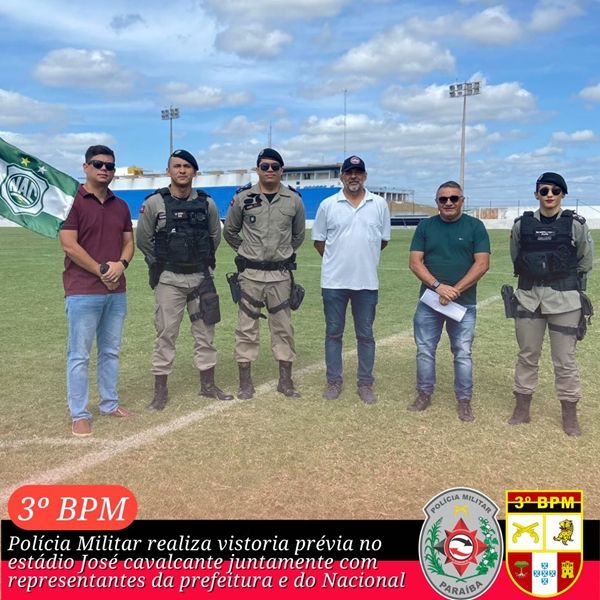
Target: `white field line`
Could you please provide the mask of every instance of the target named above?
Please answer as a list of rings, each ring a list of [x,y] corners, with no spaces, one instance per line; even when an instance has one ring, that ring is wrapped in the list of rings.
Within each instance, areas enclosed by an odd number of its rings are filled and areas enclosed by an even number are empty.
[[[216,402],[188,414],[148,429],[121,440],[105,440],[99,445],[97,440],[79,440],[68,438],[62,441],[62,445],[83,445],[91,442],[98,446],[106,446],[54,468],[33,474],[26,479],[0,490],[0,513],[4,510],[10,496],[14,490],[24,485],[43,484],[53,484],[73,477],[84,471],[109,460],[120,454],[152,443],[192,424],[205,420],[213,415],[228,411],[231,408],[245,402],[252,402],[252,400],[234,400],[227,402]],[[412,328],[377,341],[378,348],[395,345],[401,340],[412,337]],[[321,361],[295,371],[295,377],[299,378],[322,371],[325,365]],[[257,396],[271,391],[276,387],[277,379],[257,386],[256,391]],[[500,300],[500,295],[494,295],[478,303],[478,307],[483,307]],[[44,443],[43,439],[17,441],[16,447],[21,447],[33,443]],[[51,438],[44,441],[50,445],[60,444],[60,438]],[[356,355],[356,348],[343,353],[346,358]]]

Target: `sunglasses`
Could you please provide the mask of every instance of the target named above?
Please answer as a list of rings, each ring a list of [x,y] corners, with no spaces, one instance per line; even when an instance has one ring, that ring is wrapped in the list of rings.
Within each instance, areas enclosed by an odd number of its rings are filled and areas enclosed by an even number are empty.
[[[562,193],[562,189],[561,188],[557,186],[553,186],[552,188],[548,187],[544,187],[539,189],[538,192],[541,196],[545,197],[546,196],[551,192],[553,196],[557,196],[561,194]]]
[[[459,202],[463,197],[464,196],[455,195],[454,195],[446,197],[447,196],[441,196],[437,198],[437,201],[441,204],[447,204],[449,200],[452,204],[455,204]]]
[[[87,163],[87,164],[93,166],[96,170],[101,170],[103,166],[105,167],[107,171],[114,171],[115,169],[115,163],[113,162],[106,162],[99,160],[92,160]]]
[[[277,163],[262,163],[259,165],[259,169],[264,172],[271,170],[275,172],[277,172],[281,169],[281,165]]]

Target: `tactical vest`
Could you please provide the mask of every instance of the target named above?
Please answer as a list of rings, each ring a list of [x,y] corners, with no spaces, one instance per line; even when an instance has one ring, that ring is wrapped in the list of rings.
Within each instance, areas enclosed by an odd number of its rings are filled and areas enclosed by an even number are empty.
[[[192,200],[183,200],[174,198],[167,187],[157,190],[164,200],[166,220],[165,227],[155,233],[155,254],[157,262],[164,265],[164,269],[177,273],[194,273],[206,271],[209,265],[213,264],[214,256],[214,246],[209,231],[209,220],[207,194],[201,190],[197,190],[198,196]]]
[[[526,211],[520,219],[520,249],[514,264],[515,274],[519,276],[518,283],[518,289],[529,290],[535,285],[549,286],[558,291],[574,290],[578,289],[577,270],[577,250],[573,241],[572,232],[574,213],[570,210],[564,210],[559,217],[550,223],[543,223],[535,218],[532,211]]]

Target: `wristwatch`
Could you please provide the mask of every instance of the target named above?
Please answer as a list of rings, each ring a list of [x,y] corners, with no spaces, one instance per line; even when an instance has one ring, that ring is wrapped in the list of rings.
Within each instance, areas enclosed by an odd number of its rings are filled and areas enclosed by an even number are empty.
[[[436,279],[431,285],[430,287],[434,290],[438,290],[436,289],[442,284]]]
[[[123,265],[125,269],[127,269],[129,265],[129,263],[126,259],[122,258],[121,257],[120,261]]]

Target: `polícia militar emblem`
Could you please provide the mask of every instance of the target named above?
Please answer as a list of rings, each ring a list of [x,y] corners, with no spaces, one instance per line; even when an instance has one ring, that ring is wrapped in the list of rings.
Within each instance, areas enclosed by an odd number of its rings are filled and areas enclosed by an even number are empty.
[[[477,490],[461,487],[448,489],[431,499],[423,509],[427,517],[421,530],[419,541],[419,556],[422,569],[430,585],[442,596],[448,599],[470,599],[479,597],[493,584],[501,568],[501,558],[503,554],[503,543],[499,524],[497,520],[498,506],[489,498]]]
[[[506,492],[506,566],[511,580],[525,593],[538,597],[550,597],[559,595],[573,587],[580,575],[583,567],[583,491],[579,490],[542,491],[538,490],[515,490]]]

